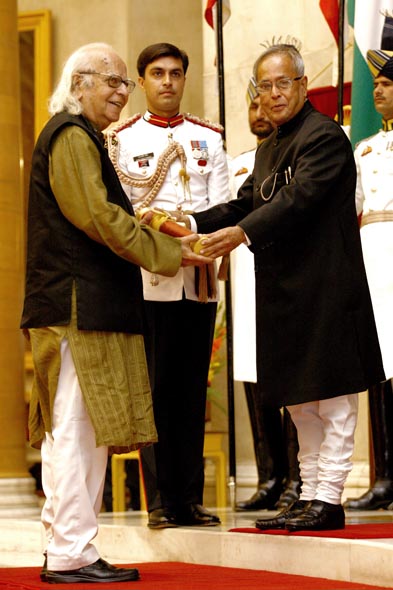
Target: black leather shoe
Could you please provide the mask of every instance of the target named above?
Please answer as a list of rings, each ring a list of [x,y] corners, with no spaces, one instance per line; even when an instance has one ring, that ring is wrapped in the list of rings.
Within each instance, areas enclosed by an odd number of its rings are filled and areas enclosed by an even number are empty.
[[[337,505],[314,499],[308,503],[304,510],[298,515],[286,520],[285,528],[290,531],[303,531],[312,530],[316,531],[327,530],[336,530],[345,528],[345,514],[342,504]]]
[[[151,511],[148,515],[148,527],[152,529],[156,529],[173,528],[177,526],[176,520],[174,514],[167,509],[163,508],[159,508]]]
[[[236,511],[249,511],[266,509],[269,510],[273,510],[278,499],[282,491],[282,484],[274,479],[263,483],[259,486],[257,491],[247,500],[236,503]]]
[[[387,485],[377,481],[368,491],[358,498],[350,498],[343,504],[344,510],[369,510],[388,509],[389,505],[393,503],[393,486],[391,482]]]
[[[287,483],[284,490],[281,494],[278,500],[275,505],[275,509],[281,510],[287,507],[298,499],[300,494],[301,482],[296,480],[292,480]]]
[[[178,525],[183,526],[215,526],[220,524],[221,522],[218,516],[214,515],[201,505],[197,504],[190,504],[183,507],[177,511],[176,516],[176,521]]]
[[[107,563],[104,559],[99,559],[94,563],[89,565],[75,570],[59,571],[53,571],[47,570],[46,575],[46,581],[50,583],[76,583],[83,582],[87,583],[102,582],[115,582],[135,581],[139,579],[139,573],[137,569],[129,568],[118,568]]]
[[[284,529],[287,519],[294,517],[302,513],[302,512],[308,503],[307,501],[297,500],[289,506],[280,512],[274,517],[265,519],[258,519],[255,524],[256,528],[261,530],[276,529]]]

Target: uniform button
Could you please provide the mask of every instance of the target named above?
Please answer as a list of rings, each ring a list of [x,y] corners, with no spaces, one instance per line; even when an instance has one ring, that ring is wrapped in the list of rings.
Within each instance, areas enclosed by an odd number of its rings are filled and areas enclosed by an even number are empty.
[[[204,169],[200,169],[199,171],[201,175],[202,174],[203,176],[204,172]]]
[[[373,174],[377,174],[378,172],[378,170],[373,170]]]
[[[371,192],[374,193],[378,192],[377,191],[377,189],[375,188],[371,188]]]
[[[144,169],[142,173],[143,175],[147,175],[147,170]]]

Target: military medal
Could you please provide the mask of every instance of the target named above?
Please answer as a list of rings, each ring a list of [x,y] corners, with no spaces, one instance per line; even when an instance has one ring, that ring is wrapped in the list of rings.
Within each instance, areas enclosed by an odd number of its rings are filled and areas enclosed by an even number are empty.
[[[153,158],[154,158],[154,154],[155,153],[151,152],[149,153],[138,155],[133,157],[133,161],[137,163],[139,168],[145,168],[150,166],[150,164],[149,160]]]
[[[207,165],[207,162],[209,158],[208,146],[206,140],[191,140],[192,154],[194,159],[196,159],[199,166],[203,167]]]

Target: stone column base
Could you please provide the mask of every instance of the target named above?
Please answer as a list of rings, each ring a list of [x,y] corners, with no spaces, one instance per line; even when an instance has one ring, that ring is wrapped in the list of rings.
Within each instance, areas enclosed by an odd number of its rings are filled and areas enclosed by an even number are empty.
[[[0,478],[0,518],[13,518],[24,517],[28,518],[40,515],[39,501],[35,491],[35,483],[32,477],[26,478]]]

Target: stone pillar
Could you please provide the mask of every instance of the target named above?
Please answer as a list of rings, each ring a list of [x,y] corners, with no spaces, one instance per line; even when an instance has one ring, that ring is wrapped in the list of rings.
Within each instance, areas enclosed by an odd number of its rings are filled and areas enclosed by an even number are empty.
[[[21,140],[18,42],[17,19],[17,0],[0,0],[0,60],[2,76],[2,82],[0,86],[0,409],[0,517],[28,516],[38,513],[38,503],[34,491],[34,481],[27,470],[26,459],[26,406],[24,396],[24,342],[19,327],[23,293],[24,259],[24,213],[21,181],[20,148]]]

